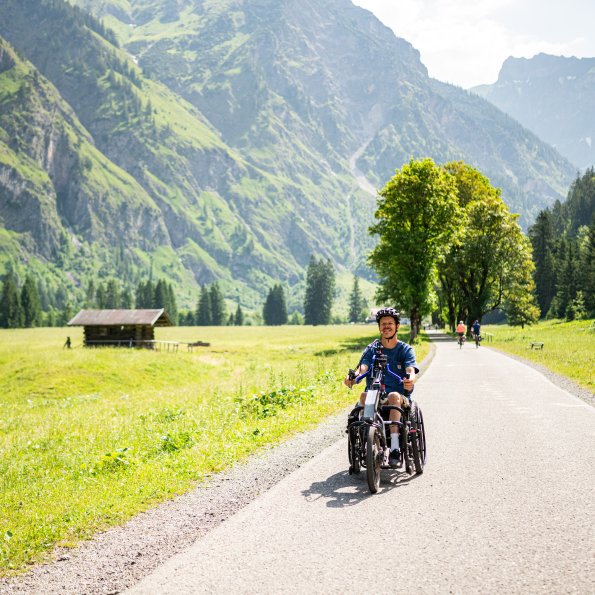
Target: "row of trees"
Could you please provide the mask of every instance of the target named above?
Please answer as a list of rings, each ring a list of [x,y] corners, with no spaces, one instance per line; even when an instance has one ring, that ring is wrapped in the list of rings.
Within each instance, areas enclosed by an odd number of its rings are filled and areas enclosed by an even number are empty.
[[[0,293],[0,328],[11,328],[47,326],[65,326],[76,312],[71,302],[67,300],[63,309],[58,311],[50,306],[44,313],[38,284],[31,275],[27,276],[20,289],[15,273],[10,270],[5,276]],[[110,279],[96,285],[92,279],[85,288],[85,298],[82,307],[89,309],[165,308],[174,324],[178,324],[178,310],[172,284],[160,279],[156,284],[151,280],[138,283],[134,298],[131,291],[115,279]]]
[[[539,312],[534,300],[533,264],[530,244],[517,222],[517,216],[510,214],[499,193],[479,171],[462,162],[452,162],[440,167],[430,159],[409,161],[381,190],[376,213],[377,223],[369,229],[380,240],[368,259],[379,275],[380,286],[376,297],[410,313],[413,340],[419,331],[422,317],[433,312],[448,322],[453,330],[457,320],[472,321],[497,308],[504,309],[511,323],[526,324],[537,320]]]
[[[590,168],[572,184],[567,199],[564,203],[556,202],[552,208],[541,211],[534,224],[529,230],[529,235],[533,248],[533,256],[535,264],[535,277],[537,299],[541,317],[575,319],[595,316],[595,170]]]
[[[16,277],[11,270],[5,277],[0,296],[0,328],[36,327],[42,325],[43,315],[40,296],[37,285],[32,276],[27,276],[22,286],[19,291],[17,283]]]

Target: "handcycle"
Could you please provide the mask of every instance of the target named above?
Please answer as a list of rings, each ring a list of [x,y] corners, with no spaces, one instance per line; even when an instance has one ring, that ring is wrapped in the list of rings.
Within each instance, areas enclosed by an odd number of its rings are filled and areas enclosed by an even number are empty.
[[[368,487],[372,493],[378,493],[381,469],[393,468],[388,464],[390,448],[390,428],[395,425],[399,427],[399,434],[401,459],[397,468],[404,466],[407,473],[412,474],[414,469],[417,474],[422,474],[426,460],[426,438],[422,411],[413,399],[408,406],[401,407],[381,404],[387,396],[383,381],[384,374],[391,374],[402,386],[403,378],[391,371],[386,357],[378,347],[374,356],[370,369],[357,377],[353,370],[349,370],[349,378],[358,383],[367,376],[371,376],[372,380],[366,392],[365,405],[358,403],[349,415],[347,427],[348,439],[349,474],[359,474],[361,467],[366,469]],[[398,410],[401,414],[401,421],[392,421],[388,419],[391,410]]]

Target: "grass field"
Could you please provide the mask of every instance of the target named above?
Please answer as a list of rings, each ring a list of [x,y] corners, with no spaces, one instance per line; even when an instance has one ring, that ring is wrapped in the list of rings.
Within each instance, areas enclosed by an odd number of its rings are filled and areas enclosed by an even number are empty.
[[[174,353],[131,349],[83,349],[81,329],[0,330],[0,577],[21,571],[26,565],[43,560],[56,544],[69,546],[166,499],[189,490],[208,475],[228,467],[264,445],[278,442],[292,433],[312,427],[325,417],[354,402],[357,395],[341,385],[347,369],[356,365],[362,348],[378,335],[375,326],[348,326],[318,327],[226,327],[157,329],[157,340],[208,341],[212,346]],[[429,345],[423,341],[416,349],[419,362],[429,352]],[[67,334],[71,336],[74,349],[62,349]]]
[[[541,322],[524,329],[502,325],[482,326],[482,334],[491,333],[493,337],[493,343],[485,342],[484,344],[527,359],[540,364],[556,373],[569,377],[581,386],[595,393],[595,330],[593,320],[568,322],[554,321]],[[544,349],[531,349],[530,344],[534,341],[544,342]]]

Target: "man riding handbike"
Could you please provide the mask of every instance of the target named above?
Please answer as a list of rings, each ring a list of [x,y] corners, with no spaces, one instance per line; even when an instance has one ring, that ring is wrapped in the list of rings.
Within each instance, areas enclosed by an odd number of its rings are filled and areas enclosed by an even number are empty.
[[[385,374],[383,378],[385,400],[383,404],[401,408],[409,406],[409,395],[413,390],[416,376],[419,372],[413,348],[408,344],[398,340],[397,333],[400,326],[400,318],[398,312],[392,308],[383,308],[377,312],[376,317],[380,333],[380,339],[367,346],[363,353],[355,373],[347,376],[344,380],[345,385],[352,388],[356,378],[365,374],[370,368],[377,351],[385,355],[390,370],[394,371],[398,376],[391,374]],[[391,425],[389,465],[395,468],[403,464],[400,450],[399,425]],[[390,422],[399,422],[402,416],[398,409],[390,408],[389,418]],[[371,378],[368,374],[366,390],[360,396],[360,405],[364,407],[367,391],[370,387]],[[397,377],[402,377],[402,382]]]

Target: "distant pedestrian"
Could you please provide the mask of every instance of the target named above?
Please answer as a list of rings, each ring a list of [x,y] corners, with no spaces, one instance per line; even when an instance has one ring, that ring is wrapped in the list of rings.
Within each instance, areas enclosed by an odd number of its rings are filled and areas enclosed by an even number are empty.
[[[67,338],[63,348],[71,349],[71,340],[70,336],[67,336]]]

